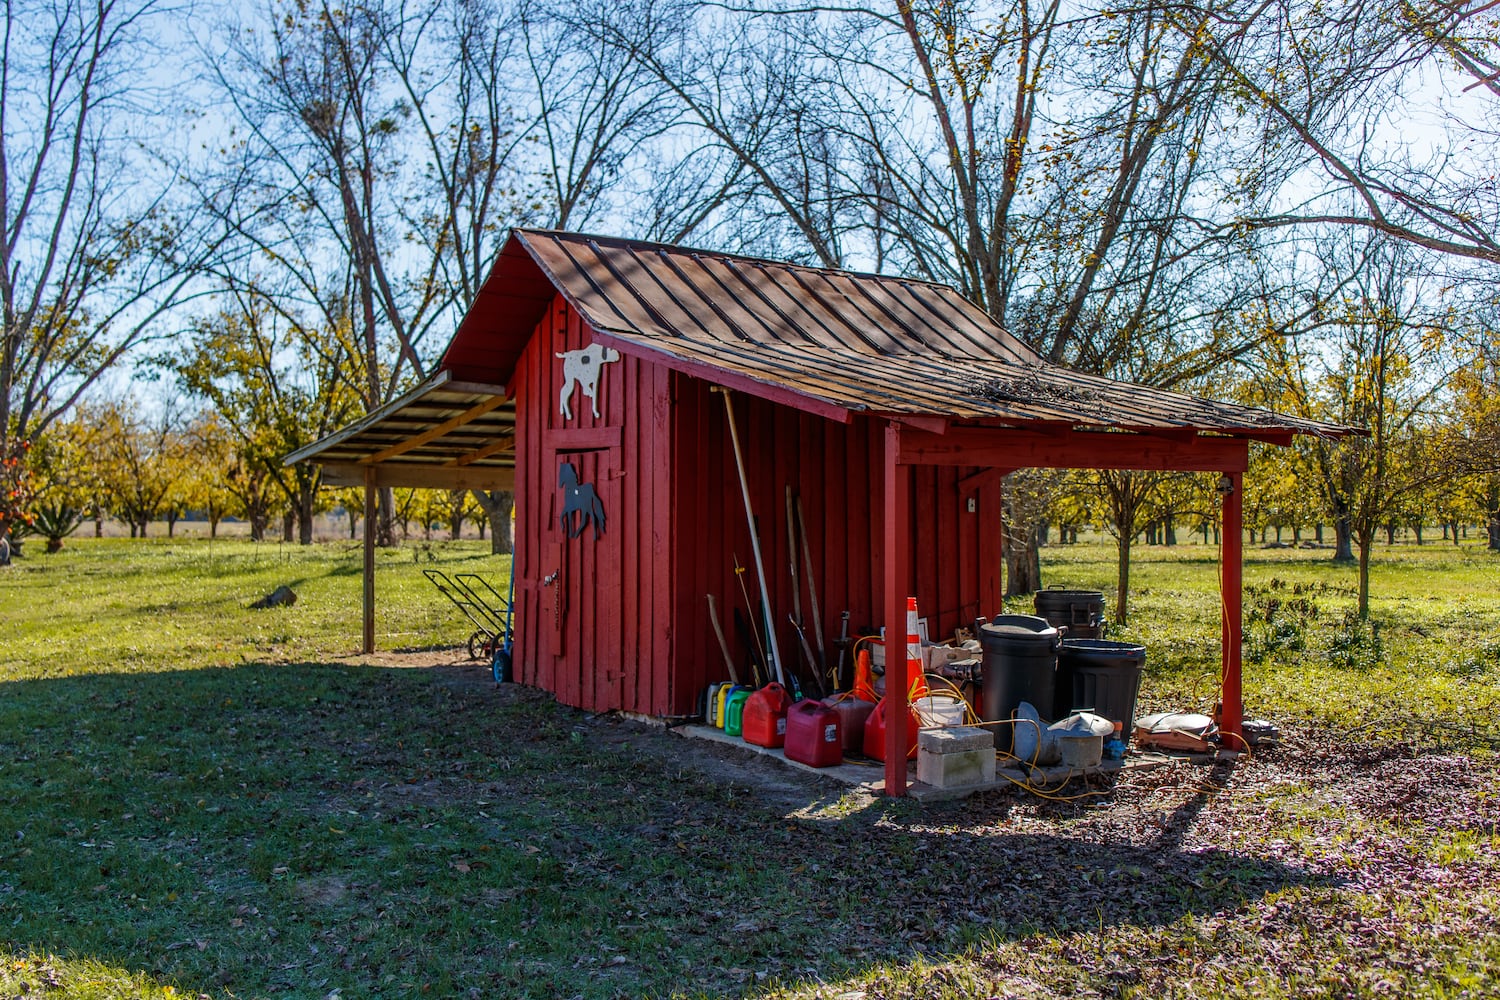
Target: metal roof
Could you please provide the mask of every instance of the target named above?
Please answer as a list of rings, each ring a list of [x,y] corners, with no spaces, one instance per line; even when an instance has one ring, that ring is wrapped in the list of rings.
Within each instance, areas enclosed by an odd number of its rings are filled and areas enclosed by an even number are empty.
[[[1344,434],[1350,429],[1149,386],[1116,381],[1051,364],[949,286],[904,278],[840,271],[651,243],[554,231],[515,230],[504,265],[508,285],[516,284],[515,250],[523,249],[588,324],[618,348],[712,380],[717,373],[780,391],[820,409],[1020,424],[1043,423],[1156,430],[1187,429],[1273,438],[1287,433]],[[461,328],[449,356],[463,356],[465,346]]]
[[[515,460],[515,405],[502,386],[456,381],[450,372],[441,372],[401,397],[336,432],[285,457],[287,466],[310,458],[324,465],[324,482],[330,485],[363,485],[366,467],[375,469],[377,485],[453,488],[508,488],[513,481]]]
[[[1217,433],[1288,443],[1293,433],[1342,436],[1353,429],[1078,372],[1047,361],[951,287],[926,281],[821,268],[647,242],[555,231],[514,229],[445,353],[438,374],[408,394],[335,433],[286,457],[287,464],[312,459],[324,464],[326,483],[355,485],[374,467],[378,484],[502,488],[513,479],[515,406],[506,389],[522,351],[555,294],[561,293],[599,337],[620,350],[717,383],[730,385],[837,419],[865,413],[1002,427],[1107,428],[1163,433]]]

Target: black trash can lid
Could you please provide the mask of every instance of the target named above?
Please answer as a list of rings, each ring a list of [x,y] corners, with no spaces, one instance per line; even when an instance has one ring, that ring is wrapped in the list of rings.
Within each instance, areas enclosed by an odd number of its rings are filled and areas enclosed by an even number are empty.
[[[1043,618],[1023,615],[1004,615],[980,626],[981,642],[987,637],[1001,640],[1053,644],[1058,640],[1059,631]]]
[[[1136,659],[1144,660],[1147,648],[1141,644],[1099,639],[1081,639],[1062,639],[1061,646],[1061,653],[1085,657]]]

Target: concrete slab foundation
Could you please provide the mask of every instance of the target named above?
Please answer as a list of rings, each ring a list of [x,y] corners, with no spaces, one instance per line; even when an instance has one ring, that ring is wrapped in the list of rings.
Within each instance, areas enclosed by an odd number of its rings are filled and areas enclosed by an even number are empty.
[[[1133,751],[1122,761],[1104,760],[1097,766],[1080,769],[1059,765],[1033,768],[1022,766],[995,767],[992,776],[982,782],[956,787],[941,787],[918,779],[918,764],[908,764],[908,794],[918,802],[937,802],[961,799],[980,792],[1006,789],[1014,786],[1053,789],[1073,778],[1115,774],[1123,770],[1150,770],[1183,759],[1202,764],[1234,758],[1228,755],[1171,755],[1162,753]],[[827,777],[847,786],[878,794],[884,791],[884,766],[881,762],[862,759],[827,768],[816,768],[787,759],[783,750],[756,746],[702,723],[674,727],[671,731],[682,736],[737,747],[782,761],[787,766]]]

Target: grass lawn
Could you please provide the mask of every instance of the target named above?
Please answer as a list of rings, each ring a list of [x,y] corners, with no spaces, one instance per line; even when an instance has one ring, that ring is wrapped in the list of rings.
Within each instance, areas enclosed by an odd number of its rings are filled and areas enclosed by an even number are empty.
[[[934,997],[1493,996],[1500,992],[1500,768],[1500,560],[1472,544],[1377,549],[1372,624],[1353,619],[1354,570],[1329,565],[1325,552],[1251,549],[1247,555],[1247,710],[1283,726],[1284,747],[1228,766],[1182,764],[1039,797],[1002,791],[939,807],[864,797],[739,752],[683,740],[663,729],[561,709],[539,692],[495,685],[454,648],[471,628],[419,575],[428,565],[504,579],[508,562],[469,542],[381,554],[377,656],[358,658],[358,548],[82,538],[54,557],[35,552],[0,578],[0,996],[115,997],[613,997],[617,996]],[[1217,567],[1211,547],[1136,549],[1132,624],[1111,634],[1148,644],[1144,706],[1211,709],[1217,674]],[[1047,582],[1112,591],[1113,548],[1097,541],[1045,550]],[[283,582],[300,594],[295,607],[252,612],[245,606]]]

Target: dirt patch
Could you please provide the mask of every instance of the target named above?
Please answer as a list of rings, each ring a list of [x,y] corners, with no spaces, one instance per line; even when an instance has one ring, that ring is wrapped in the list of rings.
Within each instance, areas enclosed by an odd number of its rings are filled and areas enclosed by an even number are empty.
[[[573,725],[590,743],[618,747],[640,755],[654,767],[668,774],[689,771],[734,795],[746,797],[777,813],[812,815],[837,804],[854,809],[870,796],[837,783],[787,766],[750,750],[678,736],[671,726],[655,720],[634,719],[615,713],[595,714],[579,713]],[[476,703],[504,703],[519,697],[553,701],[548,693],[518,685],[496,685],[488,663],[469,659],[463,647],[447,649],[385,652],[346,658],[347,663],[393,668],[426,670],[433,683]],[[419,797],[435,802],[442,796],[427,788]],[[412,795],[411,789],[399,789],[397,794]]]
[[[304,903],[324,907],[332,907],[343,901],[349,892],[349,888],[341,878],[329,876],[298,879],[293,890],[295,896]]]

